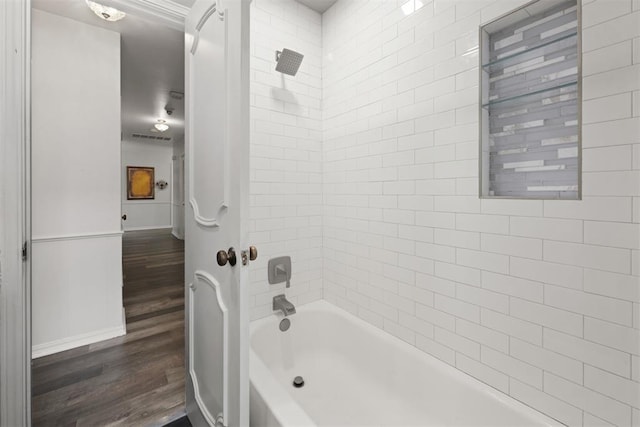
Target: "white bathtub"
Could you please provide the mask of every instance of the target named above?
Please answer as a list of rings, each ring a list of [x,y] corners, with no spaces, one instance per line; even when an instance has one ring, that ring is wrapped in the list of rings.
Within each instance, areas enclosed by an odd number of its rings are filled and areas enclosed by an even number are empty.
[[[372,326],[352,315],[324,301],[318,301],[298,308],[298,313],[290,317],[292,327],[286,332],[281,332],[277,326],[282,316],[273,316],[252,322],[250,366],[251,392],[251,425],[256,427],[279,426],[480,426],[542,426],[561,425],[555,421],[396,338]],[[301,388],[293,388],[292,383],[294,376],[302,376],[306,384]]]

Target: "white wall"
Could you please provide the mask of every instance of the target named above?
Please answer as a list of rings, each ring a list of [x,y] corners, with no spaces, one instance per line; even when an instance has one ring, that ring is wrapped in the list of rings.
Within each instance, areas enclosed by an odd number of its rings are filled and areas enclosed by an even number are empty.
[[[171,195],[173,186],[172,171],[172,164],[173,146],[169,144],[146,142],[133,142],[124,140],[122,144],[122,214],[127,214],[127,220],[123,222],[124,231],[166,228],[172,228],[171,219]],[[133,166],[154,167],[154,176],[155,182],[163,180],[169,184],[163,191],[155,187],[155,198],[151,200],[127,200],[127,166]]]
[[[121,287],[122,283],[121,254],[120,203],[120,34],[35,10],[32,15],[32,229],[33,233],[32,280],[32,333],[34,357],[106,338],[124,334]]]
[[[640,110],[640,0],[583,0],[583,201],[479,200],[478,195],[478,56],[463,54],[478,44],[478,26],[526,2],[518,0],[423,0],[424,8],[406,17],[399,8],[405,2],[341,0],[323,15],[324,297],[352,313],[568,425],[640,425]]]
[[[185,216],[185,153],[184,136],[173,144],[172,169],[173,182],[171,183],[172,187],[172,201],[173,223],[172,234],[177,238],[184,240]]]
[[[284,284],[268,285],[266,263],[273,257],[287,255],[292,257],[292,273],[291,288],[286,291],[287,296],[295,305],[322,298],[322,246],[321,128],[321,18],[319,14],[293,0],[254,0],[251,5],[251,138],[250,146],[251,220],[250,242],[258,248],[259,257],[251,266],[252,318],[261,317],[271,313],[272,297],[284,292]],[[292,49],[304,54],[304,59],[296,76],[288,76],[275,71],[275,50]]]

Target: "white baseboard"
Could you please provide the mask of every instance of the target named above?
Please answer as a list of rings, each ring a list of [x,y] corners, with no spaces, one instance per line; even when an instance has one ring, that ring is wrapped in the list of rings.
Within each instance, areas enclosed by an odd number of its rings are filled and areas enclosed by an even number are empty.
[[[123,314],[122,325],[117,327],[104,329],[93,332],[78,335],[33,346],[32,351],[32,359],[34,359],[86,345],[113,338],[125,335],[126,333],[126,326],[123,308]]]
[[[172,225],[164,225],[160,226],[154,226],[134,227],[125,227],[124,232],[131,231],[136,231],[153,230],[172,229]]]
[[[173,231],[172,229],[172,233],[171,234],[176,238],[180,240],[184,240],[184,236],[182,235],[177,234],[174,229]]]

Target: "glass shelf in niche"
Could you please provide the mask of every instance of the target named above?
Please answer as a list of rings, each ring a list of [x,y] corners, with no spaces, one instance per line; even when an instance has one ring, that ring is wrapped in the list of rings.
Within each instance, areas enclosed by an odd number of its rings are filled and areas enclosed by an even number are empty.
[[[522,63],[534,58],[560,52],[566,49],[575,51],[575,47],[577,44],[577,32],[573,32],[563,36],[536,46],[527,49],[489,62],[482,66],[485,71],[492,73],[513,65]]]
[[[544,99],[545,98],[551,98],[575,92],[578,85],[577,81],[570,82],[543,89],[505,98],[495,99],[481,105],[484,108],[492,107],[498,105],[501,107],[508,105],[521,103],[522,101],[529,103]],[[569,89],[573,87],[573,91]],[[558,103],[562,101],[554,101]]]

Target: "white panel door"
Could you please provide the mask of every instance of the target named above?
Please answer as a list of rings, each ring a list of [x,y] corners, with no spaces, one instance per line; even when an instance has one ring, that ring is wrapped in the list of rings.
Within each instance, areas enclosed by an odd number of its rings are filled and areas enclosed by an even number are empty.
[[[194,426],[248,426],[249,377],[248,372],[248,269],[244,259],[248,248],[249,120],[249,0],[197,0],[186,20],[186,174],[186,199],[188,204],[185,217],[186,266],[186,319],[187,413]]]

